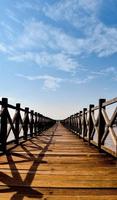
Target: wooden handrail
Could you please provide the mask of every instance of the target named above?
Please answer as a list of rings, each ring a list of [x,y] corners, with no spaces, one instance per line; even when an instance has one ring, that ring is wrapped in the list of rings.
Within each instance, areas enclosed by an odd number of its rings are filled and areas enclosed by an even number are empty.
[[[81,138],[85,139],[84,140],[89,142],[89,145],[92,144],[96,146],[101,152],[103,150],[116,157],[117,157],[117,97],[107,101],[104,99],[99,99],[99,104],[96,106],[95,106],[91,104],[89,107],[89,109],[84,108],[83,111],[77,112],[79,113],[74,114],[67,118],[63,120],[61,120],[61,122],[65,127],[69,129],[76,134]],[[105,146],[105,143],[108,136],[112,139],[115,150],[108,148],[110,147]],[[112,105],[113,104],[115,105],[115,109],[113,112],[112,117],[109,117],[109,115],[106,110],[110,105]],[[97,114],[97,117],[95,117],[95,112],[99,112]],[[96,142],[95,139],[95,138],[97,138]],[[116,126],[116,131],[115,129]]]
[[[19,144],[21,136],[20,135],[20,134],[22,130],[23,137],[26,141],[28,138],[28,137],[32,137],[37,135],[41,132],[52,126],[56,121],[41,114],[33,111],[28,108],[22,109],[24,108],[21,108],[19,103],[16,104],[16,106],[12,105],[9,104],[7,98],[2,98],[2,101],[0,101],[1,108],[0,113],[0,150],[4,152],[8,151],[7,150],[7,144],[9,143],[8,138],[12,131],[15,139],[10,142],[14,141],[17,144]],[[12,117],[9,111],[9,108],[15,111],[14,115]],[[23,116],[20,114],[23,113]]]

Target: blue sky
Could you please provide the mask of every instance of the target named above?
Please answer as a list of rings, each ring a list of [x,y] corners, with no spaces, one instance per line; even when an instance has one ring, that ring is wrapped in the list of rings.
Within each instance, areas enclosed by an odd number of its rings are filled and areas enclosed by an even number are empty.
[[[10,103],[14,104],[17,102],[21,102],[23,107],[28,106],[32,109],[39,112],[56,119],[64,118],[88,106],[90,103],[97,104],[99,98],[105,98],[110,99],[116,97],[117,75],[117,0],[19,0],[0,0],[0,85],[0,97],[9,97]]]

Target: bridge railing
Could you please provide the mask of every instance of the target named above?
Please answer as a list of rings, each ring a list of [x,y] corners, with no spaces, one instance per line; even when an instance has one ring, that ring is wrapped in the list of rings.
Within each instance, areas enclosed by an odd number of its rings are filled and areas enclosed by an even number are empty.
[[[43,131],[47,129],[53,125],[56,121],[42,115],[42,114],[35,112],[32,109],[31,112],[27,106],[25,109],[21,108],[20,104],[18,102],[15,106],[8,104],[8,99],[6,98],[2,98],[2,99],[0,102],[0,150],[4,152],[7,150],[7,145],[11,142],[15,142],[13,143],[19,144],[21,138],[25,140],[26,140],[30,137],[32,137],[38,135]]]
[[[96,146],[99,150],[100,151],[105,151],[111,154],[116,157],[117,157],[117,97],[113,99],[108,101],[105,100],[107,99],[99,99],[99,103],[97,107],[91,104],[88,109],[84,107],[83,111],[81,111],[61,121],[64,126],[69,129],[76,134],[85,141],[87,141],[90,145],[92,144]]]

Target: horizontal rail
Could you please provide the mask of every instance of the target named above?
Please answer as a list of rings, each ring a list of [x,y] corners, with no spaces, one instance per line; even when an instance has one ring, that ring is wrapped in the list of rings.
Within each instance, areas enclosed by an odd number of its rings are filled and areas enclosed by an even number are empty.
[[[79,113],[74,114],[67,118],[63,120],[61,120],[61,122],[64,126],[72,131],[85,141],[88,141],[89,145],[92,144],[96,146],[99,150],[100,151],[102,150],[107,152],[116,157],[117,157],[117,97],[110,100],[106,101],[106,99],[99,99],[99,104],[96,106],[92,105],[94,104],[89,105],[89,108],[84,108],[83,111],[77,112]],[[107,110],[111,104],[114,104],[114,112],[111,108],[111,117],[109,114],[107,111]],[[109,144],[107,145],[107,140],[110,140],[112,148],[106,146],[111,145]]]
[[[117,97],[115,98],[114,98],[103,103],[102,107],[108,106],[112,104],[117,103]]]
[[[9,142],[9,138],[11,135],[12,132],[12,137],[10,140],[15,142],[13,143],[19,144],[20,138],[24,137],[22,138],[26,140],[29,138],[27,137],[32,137],[37,135],[41,133],[43,131],[50,127],[56,123],[56,121],[39,113],[35,112],[27,107],[24,108],[26,109],[21,108],[20,104],[18,102],[15,106],[8,103],[8,99],[6,98],[2,98],[2,101],[0,101],[0,107],[1,105],[0,114],[0,150],[4,152],[8,151],[7,150],[7,146]],[[9,109],[10,109],[14,112],[10,113]]]

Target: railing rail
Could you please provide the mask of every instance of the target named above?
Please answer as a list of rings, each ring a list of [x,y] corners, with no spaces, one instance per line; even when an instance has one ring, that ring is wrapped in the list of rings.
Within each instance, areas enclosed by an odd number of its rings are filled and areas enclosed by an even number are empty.
[[[81,111],[61,121],[61,122],[64,126],[72,131],[77,134],[81,138],[85,141],[88,141],[89,145],[93,144],[94,145],[100,150],[98,151],[105,151],[111,154],[116,157],[117,157],[117,98],[116,98],[106,101],[106,99],[99,99],[99,103],[98,106],[94,106],[93,104],[89,105],[89,107],[88,109],[84,108],[83,111]],[[114,105],[114,110],[111,111],[111,117],[107,111],[108,108],[113,105]],[[109,144],[110,141],[111,143],[111,148],[107,143],[107,139]],[[95,113],[95,112],[97,112],[97,117]]]
[[[0,101],[0,107],[1,105],[0,114],[0,149],[1,151],[6,152],[7,148],[7,144],[9,143],[8,138],[12,131],[12,133],[14,137],[14,141],[12,138],[12,142],[14,142],[17,144],[19,144],[21,138],[27,140],[28,137],[32,137],[37,135],[39,134],[46,129],[47,129],[53,125],[56,121],[41,114],[33,111],[32,109],[31,112],[27,106],[25,109],[21,108],[20,104],[18,102],[15,106],[8,104],[8,99],[6,98],[2,98],[2,101]],[[9,110],[10,109],[15,112],[12,114],[12,116]],[[22,131],[22,136],[21,134]]]

